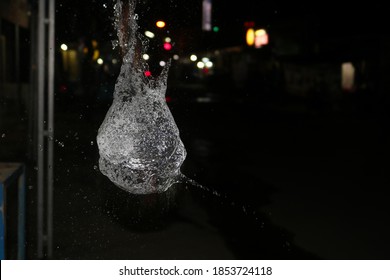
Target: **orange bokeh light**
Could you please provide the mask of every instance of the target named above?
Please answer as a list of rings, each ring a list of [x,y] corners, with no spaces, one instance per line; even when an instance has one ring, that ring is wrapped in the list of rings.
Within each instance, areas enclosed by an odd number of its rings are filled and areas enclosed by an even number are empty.
[[[164,28],[166,25],[167,24],[163,21],[157,21],[156,24],[157,27],[160,28]]]

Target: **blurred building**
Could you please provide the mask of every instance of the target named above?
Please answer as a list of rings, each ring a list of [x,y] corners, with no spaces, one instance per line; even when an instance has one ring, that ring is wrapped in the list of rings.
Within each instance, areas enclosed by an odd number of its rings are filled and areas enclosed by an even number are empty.
[[[30,12],[28,0],[0,0],[0,99],[12,104],[25,105],[29,90],[30,72]]]

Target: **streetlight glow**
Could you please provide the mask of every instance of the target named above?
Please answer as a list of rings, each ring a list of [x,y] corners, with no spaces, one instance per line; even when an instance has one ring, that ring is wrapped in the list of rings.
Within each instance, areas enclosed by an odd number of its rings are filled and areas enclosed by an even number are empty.
[[[190,60],[195,62],[197,60],[197,56],[195,55],[191,55],[190,58]]]
[[[66,44],[62,44],[61,47],[61,48],[63,51],[67,51],[68,50],[68,46]]]
[[[145,31],[145,36],[147,36],[149,38],[154,38],[155,36],[155,34],[153,32],[149,31]]]
[[[167,24],[163,21],[157,21],[156,24],[157,27],[160,28],[164,28],[166,25]]]
[[[255,31],[255,36],[262,36],[266,34],[266,31],[263,29],[259,29]]]
[[[252,46],[255,42],[255,32],[253,28],[251,28],[247,30],[246,37],[246,41],[248,46]]]
[[[265,29],[259,29],[255,31],[255,40],[254,42],[255,48],[259,48],[264,45],[267,45],[269,40],[268,35]]]
[[[197,66],[199,69],[203,69],[205,66],[206,65],[202,62],[200,60],[197,64]]]

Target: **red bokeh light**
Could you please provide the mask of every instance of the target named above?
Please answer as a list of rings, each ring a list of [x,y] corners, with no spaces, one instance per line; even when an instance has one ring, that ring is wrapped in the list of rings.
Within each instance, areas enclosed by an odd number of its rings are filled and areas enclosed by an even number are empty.
[[[168,42],[165,42],[163,47],[164,47],[165,50],[170,51],[172,49],[172,45]]]

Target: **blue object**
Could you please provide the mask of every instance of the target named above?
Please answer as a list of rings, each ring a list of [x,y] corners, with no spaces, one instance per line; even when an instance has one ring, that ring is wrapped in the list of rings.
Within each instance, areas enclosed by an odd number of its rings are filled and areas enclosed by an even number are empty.
[[[6,221],[6,212],[7,208],[6,201],[6,196],[7,188],[13,183],[17,181],[18,183],[18,259],[25,259],[25,166],[20,163],[0,163],[0,231],[0,259],[4,260],[6,257],[6,236],[7,232]]]

